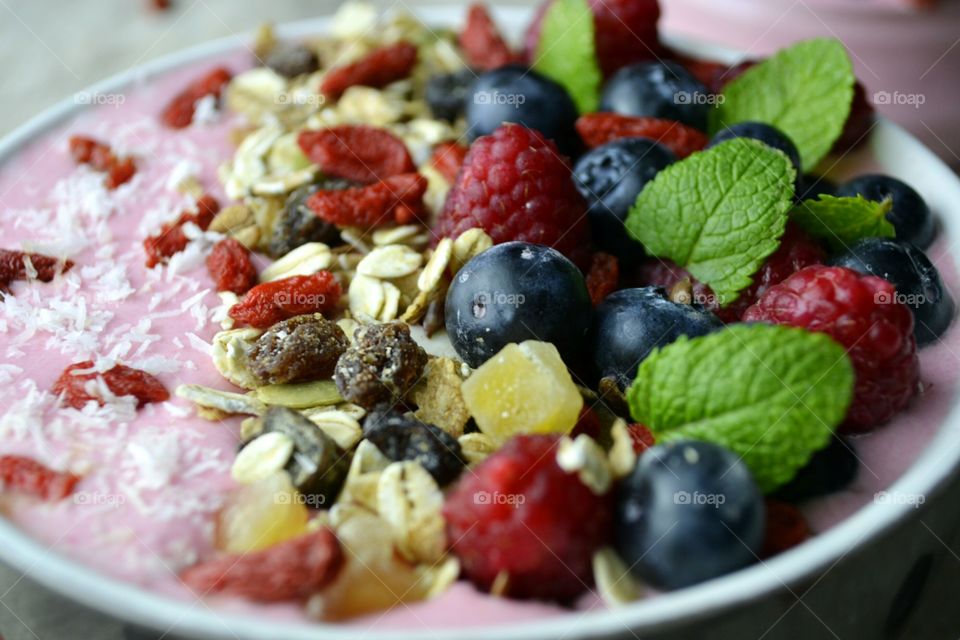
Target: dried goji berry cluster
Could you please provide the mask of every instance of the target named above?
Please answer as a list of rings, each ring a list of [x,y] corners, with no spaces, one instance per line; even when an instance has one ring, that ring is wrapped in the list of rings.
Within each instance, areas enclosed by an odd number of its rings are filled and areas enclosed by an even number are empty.
[[[129,157],[118,157],[112,151],[109,145],[85,136],[72,136],[69,141],[70,152],[76,163],[90,165],[94,170],[106,173],[105,186],[109,189],[114,189],[132,179],[136,172],[136,165],[133,159]]]

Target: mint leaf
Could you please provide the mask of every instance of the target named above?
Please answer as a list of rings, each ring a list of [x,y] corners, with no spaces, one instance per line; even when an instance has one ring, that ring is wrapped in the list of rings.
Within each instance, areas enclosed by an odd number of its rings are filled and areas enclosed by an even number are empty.
[[[628,230],[652,255],[670,259],[687,270],[699,281],[709,285],[723,305],[735,300],[740,291],[751,284],[751,278],[766,258],[776,250],[784,230],[794,191],[795,171],[786,155],[754,140],[740,138],[728,141],[701,153],[694,154],[662,171],[644,188],[625,222]]]
[[[880,202],[867,200],[860,196],[840,198],[823,194],[816,200],[806,201],[797,206],[791,214],[791,218],[812,235],[825,239],[834,250],[843,250],[858,240],[869,237],[895,237],[895,227],[885,218],[893,206],[890,199]]]
[[[555,0],[544,19],[534,65],[534,69],[562,85],[569,93],[580,113],[595,112],[599,105],[602,76],[596,53],[593,13],[585,0]]]
[[[826,335],[784,326],[758,324],[754,325],[732,325],[716,333],[693,339],[684,338],[652,353],[639,367],[638,375],[627,394],[632,417],[652,430],[659,442],[684,439],[704,440],[721,445],[738,454],[751,470],[761,489],[768,492],[789,481],[814,453],[826,445],[834,428],[844,419],[853,394],[854,370],[844,349]]]
[[[841,133],[851,109],[855,80],[852,64],[842,44],[835,39],[814,39],[799,43],[778,53],[747,71],[724,88],[723,100],[711,114],[711,129],[715,132],[733,124],[744,121],[758,121],[776,126],[790,137],[799,150],[804,171],[810,170],[826,156]]]

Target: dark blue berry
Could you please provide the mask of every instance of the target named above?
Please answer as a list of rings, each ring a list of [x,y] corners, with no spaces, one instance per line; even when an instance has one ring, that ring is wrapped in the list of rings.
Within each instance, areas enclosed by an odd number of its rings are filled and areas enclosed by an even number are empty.
[[[600,111],[617,113],[625,115],[654,117],[678,121],[703,131],[707,129],[710,91],[682,66],[672,62],[646,62],[628,66],[618,71],[607,83],[602,93]]]
[[[668,345],[683,335],[694,337],[705,335],[725,326],[716,316],[699,305],[675,303],[667,298],[665,290],[655,287],[618,290],[606,298],[596,309],[591,337],[591,347],[597,372],[604,378],[613,377],[621,388],[627,387],[635,378],[638,366],[654,348]]]
[[[922,249],[928,248],[936,234],[936,225],[927,203],[912,187],[890,176],[876,174],[862,176],[841,185],[835,194],[839,197],[853,197],[859,195],[869,200],[880,202],[890,198],[893,205],[886,218],[894,225],[897,239],[909,242]]]
[[[624,226],[624,221],[645,185],[661,170],[676,161],[676,156],[664,147],[651,140],[640,138],[629,138],[614,141],[593,150],[581,157],[574,167],[575,184],[588,203],[588,212],[592,229],[592,237],[596,244],[605,250],[616,255],[624,263],[632,263],[644,255],[641,246],[631,239]]]
[[[835,195],[837,186],[827,179],[822,177],[811,174],[806,174],[798,176],[796,187],[796,198],[797,203],[808,200],[817,200],[822,195]]]
[[[618,487],[615,532],[616,549],[633,573],[647,584],[662,590],[672,590],[692,585],[732,572],[754,562],[764,540],[765,510],[762,496],[746,466],[731,452],[710,442],[682,441],[653,447],[644,453],[633,472]]]
[[[548,247],[522,242],[510,242],[495,246],[470,260],[456,275],[446,296],[445,317],[447,332],[456,351],[469,366],[477,367],[510,343],[534,340],[552,342],[568,364],[572,364],[583,348],[592,313],[592,306],[583,275],[575,265],[557,251]]]
[[[953,300],[944,286],[938,271],[925,254],[910,243],[891,239],[869,238],[858,242],[842,254],[832,259],[830,264],[849,268],[861,273],[875,275],[895,284],[898,299],[912,310],[915,321],[914,333],[920,346],[929,344],[941,336],[951,324],[955,309]]]
[[[491,134],[504,123],[516,123],[538,131],[555,142],[564,153],[572,154],[580,143],[574,127],[578,114],[577,109],[566,90],[559,84],[523,66],[509,65],[482,74],[473,82],[466,104],[466,114],[471,140]]]
[[[464,113],[467,98],[470,93],[471,86],[477,76],[471,69],[465,69],[458,72],[433,76],[428,80],[425,91],[425,98],[435,118],[452,122]]]
[[[713,136],[707,148],[711,147],[736,138],[747,138],[759,141],[786,154],[795,168],[799,175],[802,169],[799,151],[791,139],[780,130],[768,124],[757,122],[740,122],[720,131]]]
[[[851,441],[835,435],[826,447],[814,453],[810,460],[789,483],[781,487],[772,495],[777,498],[794,504],[840,491],[848,487],[855,480],[859,467],[859,461]]]

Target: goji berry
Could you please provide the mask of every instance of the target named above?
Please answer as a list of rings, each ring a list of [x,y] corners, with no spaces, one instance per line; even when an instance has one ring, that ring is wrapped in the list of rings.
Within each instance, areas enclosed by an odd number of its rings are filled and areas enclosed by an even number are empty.
[[[618,289],[619,278],[619,263],[615,256],[601,252],[595,252],[592,257],[591,264],[587,274],[586,281],[591,300],[595,306],[599,304],[609,295]]]
[[[183,212],[176,221],[164,224],[159,233],[144,240],[144,247],[147,255],[146,266],[151,268],[184,249],[189,241],[183,230],[183,226],[188,223],[193,223],[202,230],[206,230],[220,209],[220,204],[213,196],[203,195],[196,202],[197,212]]]
[[[586,435],[597,441],[601,434],[602,427],[600,419],[596,412],[589,405],[584,405],[581,410],[577,422],[570,434],[570,437],[575,438],[580,435]]]
[[[633,448],[636,454],[640,455],[655,444],[655,437],[648,427],[638,423],[628,424],[627,431],[631,438],[633,444]]]
[[[576,129],[585,144],[592,149],[618,139],[632,137],[641,137],[651,139],[669,149],[680,158],[684,158],[695,152],[705,148],[709,140],[705,134],[687,125],[674,121],[648,117],[638,117],[609,113],[595,113],[582,116],[577,120]]]
[[[165,401],[169,399],[169,392],[157,378],[143,371],[119,364],[104,372],[89,371],[84,373],[76,373],[93,369],[94,365],[93,361],[85,361],[68,366],[54,383],[53,390],[55,394],[64,396],[64,403],[79,410],[92,400],[103,406],[104,399],[87,391],[87,383],[100,378],[112,394],[119,396],[134,396],[138,401],[138,407],[148,403]]]
[[[436,146],[431,159],[431,165],[452,184],[456,181],[456,178],[469,150],[466,146],[455,142],[443,142]]]
[[[347,179],[366,184],[374,183],[393,176],[416,171],[416,167],[404,142],[385,129],[363,125],[341,125],[317,131],[302,131],[298,137],[298,142],[305,155],[327,175]]]
[[[73,493],[75,486],[81,478],[69,473],[54,471],[30,458],[14,455],[0,456],[0,479],[4,490],[16,490],[46,500],[55,501],[60,500]]]
[[[171,100],[161,113],[160,118],[163,123],[172,128],[185,128],[192,123],[197,101],[207,96],[214,96],[216,100],[220,98],[223,88],[231,79],[232,75],[228,69],[221,67],[217,67],[192,82]]]
[[[422,199],[427,187],[427,179],[417,173],[411,173],[392,177],[378,183],[363,187],[338,190],[321,190],[311,196],[307,202],[307,206],[322,219],[330,223],[342,226],[353,226],[368,229],[388,224],[400,220],[408,221],[420,217],[423,211]]]
[[[459,37],[459,43],[469,66],[478,71],[489,71],[519,61],[519,56],[513,52],[500,33],[485,5],[477,3],[470,6],[465,26]]]
[[[209,272],[215,283],[218,291],[228,291],[241,295],[254,286],[257,281],[257,271],[251,259],[249,250],[235,238],[227,237],[216,244],[207,258],[206,263]]]
[[[356,62],[330,70],[322,81],[320,92],[328,98],[337,99],[351,86],[366,86],[374,88],[381,88],[391,83],[408,77],[416,64],[417,56],[417,47],[407,42],[401,42],[374,50]]]
[[[794,547],[811,537],[812,533],[808,523],[803,515],[797,507],[789,503],[767,498],[765,502],[766,514],[766,528],[764,541],[760,557],[768,558]]]
[[[105,180],[105,186],[109,189],[114,189],[127,182],[132,179],[136,172],[136,165],[132,158],[123,158],[118,160],[107,170],[107,176]]]
[[[64,260],[40,254],[12,250],[0,249],[0,290],[6,290],[11,281],[26,280],[30,277],[26,264],[28,260],[36,274],[35,279],[42,282],[50,282],[59,273],[68,271],[75,264],[69,260]]]
[[[322,589],[334,580],[343,565],[344,557],[339,541],[330,529],[322,528],[314,532],[285,541],[260,551],[218,557],[189,568],[181,574],[182,582],[200,596],[211,594],[226,594],[259,602],[278,602],[305,598]]]
[[[294,276],[258,285],[249,290],[242,300],[230,308],[229,316],[237,322],[258,328],[265,329],[283,320],[296,316],[316,312],[325,313],[336,307],[341,295],[341,288],[334,275],[328,271],[321,271],[312,275]]]
[[[112,151],[109,145],[84,136],[74,136],[70,138],[69,145],[71,154],[77,164],[89,164],[94,170],[107,173],[105,180],[105,186],[109,189],[114,189],[130,180],[136,174],[136,165],[132,158],[119,158]]]

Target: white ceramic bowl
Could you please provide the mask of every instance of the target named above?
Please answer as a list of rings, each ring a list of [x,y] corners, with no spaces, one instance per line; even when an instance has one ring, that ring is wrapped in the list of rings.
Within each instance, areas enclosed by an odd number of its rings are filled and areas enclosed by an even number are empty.
[[[566,638],[665,638],[740,637],[797,638],[826,637],[824,624],[840,637],[879,638],[890,621],[876,613],[889,607],[904,580],[909,582],[933,551],[932,537],[915,535],[922,525],[932,530],[949,529],[956,520],[953,509],[939,497],[955,478],[960,456],[960,412],[955,404],[938,435],[907,473],[890,490],[927,496],[927,503],[919,510],[908,504],[872,504],[801,547],[731,575],[613,611],[578,614],[531,623],[451,631],[365,632],[359,628],[282,623],[233,614],[219,614],[204,606],[174,601],[97,573],[75,561],[53,553],[8,522],[0,518],[0,557],[36,582],[90,607],[143,628],[160,630],[164,637],[308,640],[371,638],[421,640],[425,636],[463,639],[500,638],[523,640]],[[900,128],[886,121],[879,124],[866,148],[834,169],[841,176],[870,166],[898,176],[915,185],[941,219],[943,230],[954,242],[960,241],[960,216],[952,213],[960,198],[960,181],[934,154]],[[91,87],[91,94],[111,94],[130,84],[238,47],[236,36],[202,45],[154,61]],[[19,149],[85,108],[68,99],[27,123],[0,142],[0,163],[10,159]],[[463,7],[439,6],[417,12],[428,25],[455,25],[462,19]],[[294,38],[322,32],[329,27],[328,19],[314,19],[284,26],[280,33]],[[680,40],[672,43],[691,54],[732,59],[735,53]],[[524,26],[530,14],[524,9],[498,9],[500,22],[516,31]],[[813,617],[794,620],[791,615],[815,610]],[[806,590],[802,607],[797,604],[800,590]]]

